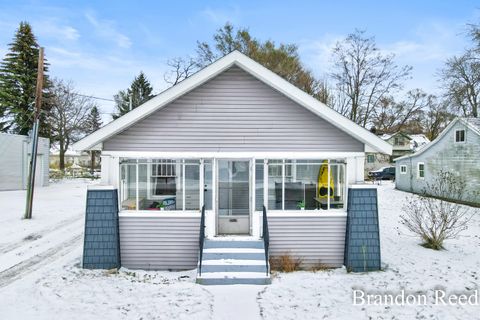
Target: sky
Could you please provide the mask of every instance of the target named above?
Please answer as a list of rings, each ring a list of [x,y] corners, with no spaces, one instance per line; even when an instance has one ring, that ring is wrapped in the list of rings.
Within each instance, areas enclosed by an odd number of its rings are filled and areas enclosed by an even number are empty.
[[[430,93],[439,93],[438,72],[448,58],[461,52],[470,45],[466,32],[468,23],[480,24],[480,3],[473,1],[302,1],[245,1],[120,1],[42,1],[0,0],[0,58],[5,55],[20,21],[29,21],[40,45],[45,47],[45,55],[50,64],[49,75],[73,82],[80,93],[110,99],[119,90],[127,88],[135,76],[141,71],[145,72],[157,93],[168,87],[163,78],[168,69],[167,60],[195,54],[196,41],[210,41],[216,30],[228,22],[240,27],[247,27],[252,35],[262,40],[297,44],[303,63],[319,77],[332,72],[331,52],[334,45],[356,29],[366,30],[367,35],[374,37],[379,48],[385,52],[395,54],[396,64],[413,66],[412,78],[406,82],[405,89],[421,88]],[[98,100],[105,122],[110,120],[110,113],[114,110],[113,102]]]

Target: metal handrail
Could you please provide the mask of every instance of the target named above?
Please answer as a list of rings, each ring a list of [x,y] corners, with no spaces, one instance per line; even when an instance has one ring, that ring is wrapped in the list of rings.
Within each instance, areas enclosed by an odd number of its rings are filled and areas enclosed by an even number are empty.
[[[269,232],[267,215],[267,211],[265,206],[263,206],[263,230],[262,232],[264,244],[265,256],[266,271],[267,277],[269,274]]]
[[[205,235],[205,206],[206,205],[202,206],[201,215],[200,225],[199,240],[199,261],[198,272],[201,277],[202,263],[203,254]]]

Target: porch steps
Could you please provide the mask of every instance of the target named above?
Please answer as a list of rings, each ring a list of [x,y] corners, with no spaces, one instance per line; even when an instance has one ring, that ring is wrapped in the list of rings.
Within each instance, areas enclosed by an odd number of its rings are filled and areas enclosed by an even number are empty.
[[[270,277],[267,273],[267,267],[265,263],[265,253],[263,241],[254,239],[246,238],[248,239],[214,239],[206,239],[204,243],[204,249],[202,263],[202,270],[201,274],[197,274],[197,283],[207,285],[253,284],[263,285],[272,283]]]

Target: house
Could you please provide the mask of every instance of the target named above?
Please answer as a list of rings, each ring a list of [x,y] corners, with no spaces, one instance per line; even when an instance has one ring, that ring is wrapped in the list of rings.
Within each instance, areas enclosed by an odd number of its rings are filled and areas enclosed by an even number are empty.
[[[480,155],[480,119],[476,118],[456,118],[447,127],[435,140],[414,154],[403,156],[395,160],[396,172],[396,187],[400,190],[416,193],[429,192],[427,183],[431,183],[440,170],[452,172],[458,176],[465,179],[466,185],[465,191],[466,197],[460,200],[470,203],[480,204],[480,196],[473,193],[480,191],[480,167],[479,163]],[[455,195],[451,195],[453,200],[458,200]]]
[[[30,137],[22,135],[0,133],[0,190],[17,190],[26,189],[28,184],[29,164],[31,149]],[[35,186],[41,187],[48,185],[49,179],[49,139],[39,137],[38,148],[35,177]]]
[[[392,155],[370,152],[366,154],[365,169],[366,175],[370,171],[379,169],[383,167],[392,166],[394,159],[405,155],[411,154],[419,150],[429,143],[431,141],[423,134],[408,134],[400,131],[393,134],[382,134],[380,137],[392,145]]]
[[[90,169],[91,165],[91,154],[85,151],[79,152],[73,150],[70,148],[65,152],[64,159],[66,167],[69,167],[75,164],[81,167]],[[60,159],[58,147],[52,146],[50,150],[50,167],[55,168],[59,168]],[[95,166],[98,166],[100,163],[100,158],[97,153],[95,156]]]
[[[74,144],[74,150],[100,150],[103,191],[89,200],[93,208],[87,208],[87,226],[96,229],[85,239],[86,250],[92,247],[91,256],[84,256],[84,265],[94,266],[103,261],[93,247],[99,233],[115,233],[115,217],[105,228],[113,226],[111,231],[102,231],[99,220],[110,219],[107,213],[89,221],[88,214],[109,211],[101,206],[111,203],[109,189],[118,190],[119,221],[119,253],[111,252],[107,255],[114,260],[119,254],[123,267],[153,269],[186,269],[204,265],[203,272],[244,270],[265,272],[265,256],[287,254],[301,258],[306,268],[321,264],[337,267],[344,264],[347,206],[351,185],[364,183],[363,166],[366,151],[391,154],[391,145],[349,120],[246,56],[234,51],[128,113]],[[241,265],[225,265],[225,259],[244,260]],[[210,283],[225,281],[228,277],[212,277]],[[256,283],[253,278],[247,280],[232,283]],[[208,283],[202,274],[201,283]],[[109,244],[94,245],[103,248]]]

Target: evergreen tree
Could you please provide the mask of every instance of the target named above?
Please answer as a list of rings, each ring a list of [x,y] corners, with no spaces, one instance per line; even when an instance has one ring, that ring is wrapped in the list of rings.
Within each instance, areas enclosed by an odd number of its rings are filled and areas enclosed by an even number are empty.
[[[135,78],[128,89],[119,91],[114,97],[116,105],[117,113],[113,115],[113,119],[116,119],[130,111],[130,97],[132,101],[132,109],[133,109],[146,102],[153,97],[152,93],[153,89],[150,83],[143,72],[139,72],[141,73]]]
[[[87,119],[86,128],[86,129],[88,133],[92,133],[99,129],[101,127],[102,123],[101,117],[99,112],[97,106],[93,106],[91,109]]]
[[[9,46],[9,50],[0,66],[0,131],[8,131],[23,135],[27,134],[32,127],[35,110],[34,104],[37,75],[39,47],[30,25],[26,22],[21,22],[12,42]],[[40,120],[40,135],[49,137],[49,127],[46,122],[46,114],[49,108],[48,100],[48,94],[45,94],[42,105],[42,112]],[[45,62],[44,71],[44,91],[47,92],[49,87],[49,82],[45,72],[49,71]]]
[[[86,124],[86,129],[87,133],[92,133],[101,128],[102,122],[97,106],[93,106],[87,119]],[[90,153],[91,159],[90,168],[92,175],[94,172],[94,170],[96,166],[96,158],[99,152],[99,151],[95,150],[91,150]]]

